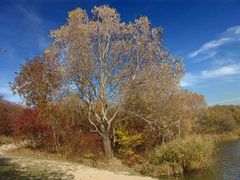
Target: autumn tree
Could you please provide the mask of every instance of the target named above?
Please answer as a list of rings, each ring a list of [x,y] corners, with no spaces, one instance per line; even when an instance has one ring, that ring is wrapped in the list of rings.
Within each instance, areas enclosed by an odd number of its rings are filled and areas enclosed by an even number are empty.
[[[176,106],[179,111],[178,115],[179,123],[178,134],[181,136],[183,136],[192,132],[192,131],[196,131],[197,127],[197,125],[199,121],[207,110],[207,104],[205,100],[204,96],[199,94],[186,91],[182,91],[181,96],[179,96],[179,104],[180,105]]]
[[[115,9],[110,8],[107,6],[95,7],[92,11],[93,16],[89,17],[86,11],[79,8],[69,13],[67,23],[51,33],[53,40],[52,46],[58,49],[59,57],[59,61],[61,61],[63,69],[67,79],[67,84],[71,90],[75,92],[83,102],[83,106],[88,110],[88,120],[91,126],[91,130],[99,133],[103,140],[105,153],[107,157],[113,157],[113,152],[111,144],[111,133],[116,120],[116,116],[121,110],[123,102],[123,98],[127,91],[141,86],[148,83],[154,79],[157,85],[159,78],[164,78],[165,69],[173,69],[177,72],[182,70],[182,63],[180,59],[173,58],[165,48],[162,41],[162,29],[158,28],[153,28],[147,17],[141,17],[134,22],[127,24],[121,21],[120,16]],[[175,73],[176,77],[179,74]]]
[[[44,54],[37,57],[31,60],[27,60],[25,64],[21,66],[20,71],[17,75],[14,82],[11,84],[11,88],[14,94],[19,94],[25,101],[26,105],[37,108],[41,108],[45,106],[48,102],[52,102],[61,83],[61,74],[58,68],[57,61],[55,61],[53,52],[51,52],[51,57],[49,52],[45,50]]]
[[[78,112],[87,114],[87,118],[88,124],[84,124],[90,128],[92,132],[96,132],[102,137],[103,141],[104,150],[107,157],[113,158],[112,137],[114,125],[119,118],[116,117],[123,111],[123,104],[125,104],[126,95],[136,89],[141,89],[144,95],[149,87],[153,94],[161,95],[161,99],[167,99],[170,93],[165,94],[162,92],[172,92],[178,85],[183,72],[182,60],[178,58],[174,58],[164,46],[162,38],[162,29],[152,27],[150,22],[147,17],[141,17],[133,22],[127,23],[122,22],[119,15],[116,10],[106,6],[100,7],[95,7],[92,11],[92,16],[88,16],[87,12],[79,8],[70,12],[66,24],[51,32],[51,36],[53,40],[49,48],[44,51],[44,54],[33,60],[26,63],[22,68],[15,81],[12,85],[14,92],[19,94],[25,99],[28,104],[40,107],[52,101],[57,97],[63,97],[70,95],[76,96],[81,100],[73,107]],[[53,67],[48,61],[56,63]],[[136,115],[140,112],[133,112]],[[60,88],[61,93],[57,92]],[[60,79],[64,81],[57,81]],[[156,99],[153,98],[148,101]]]
[[[121,115],[121,119],[124,119],[130,121],[135,120],[133,126],[139,126],[141,122],[141,127],[145,129],[146,146],[150,148],[155,145],[164,143],[175,138],[177,136],[184,136],[188,134],[193,131],[200,117],[200,114],[203,114],[207,107],[203,96],[195,93],[191,93],[183,90],[175,84],[180,80],[171,75],[172,82],[167,80],[166,74],[164,79],[162,79],[163,82],[157,81],[160,83],[154,84],[146,84],[146,88],[142,87],[133,91],[133,92],[127,94],[125,101],[124,108],[124,113],[126,114]],[[162,88],[161,84],[165,84]]]
[[[56,149],[57,149],[56,126],[57,120],[55,116],[55,106],[54,102],[57,94],[59,90],[62,80],[61,72],[59,68],[58,63],[55,58],[56,52],[52,49],[51,51],[47,50],[41,55],[31,60],[27,60],[26,64],[21,66],[20,73],[18,73],[13,83],[11,83],[11,88],[13,92],[19,94],[25,101],[26,105],[38,110],[40,115],[37,117],[45,120],[47,119],[52,129],[53,133],[53,137]]]
[[[182,91],[179,85],[182,76],[184,72],[180,59],[176,61],[173,59],[168,61],[168,63],[160,67],[158,73],[149,80],[148,83],[144,84],[139,87],[132,89],[126,93],[123,104],[124,108],[124,115],[119,118],[130,121],[134,120],[138,124],[144,122],[146,127],[146,134],[150,134],[152,137],[148,137],[155,145],[157,141],[160,142],[165,142],[165,139],[173,138],[174,134],[173,129],[178,125],[177,120],[178,119],[177,113],[178,105],[180,105],[180,99],[176,97],[179,97]]]

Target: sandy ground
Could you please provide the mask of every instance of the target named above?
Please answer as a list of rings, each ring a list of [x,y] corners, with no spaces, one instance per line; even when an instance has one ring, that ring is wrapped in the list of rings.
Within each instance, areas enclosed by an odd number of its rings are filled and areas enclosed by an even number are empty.
[[[61,179],[87,180],[153,180],[153,178],[148,177],[136,176],[132,176],[127,172],[118,172],[120,173],[113,172],[106,170],[102,170],[94,168],[88,167],[75,163],[63,161],[55,160],[46,160],[21,157],[10,156],[7,152],[18,148],[22,146],[24,146],[25,142],[24,143],[3,145],[0,148],[0,156],[9,158],[11,163],[15,164],[19,166],[21,171],[40,171],[49,172],[50,175],[49,175],[48,179],[56,179],[55,175],[57,174],[61,174]]]

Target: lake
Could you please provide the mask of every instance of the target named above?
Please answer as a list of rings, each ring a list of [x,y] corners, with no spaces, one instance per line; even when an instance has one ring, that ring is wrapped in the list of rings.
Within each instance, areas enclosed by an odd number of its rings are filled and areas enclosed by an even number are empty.
[[[192,172],[187,174],[182,177],[176,178],[179,180],[230,180],[240,180],[240,141],[233,141],[231,142],[223,143],[218,145],[217,147],[216,156],[216,160],[212,168],[208,171],[196,172]],[[167,178],[168,180],[173,179],[177,179],[175,178]]]

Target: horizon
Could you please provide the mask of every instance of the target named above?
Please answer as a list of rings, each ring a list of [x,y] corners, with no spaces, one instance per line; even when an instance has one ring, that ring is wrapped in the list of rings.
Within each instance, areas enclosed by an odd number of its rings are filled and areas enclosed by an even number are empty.
[[[9,88],[9,82],[14,81],[15,73],[20,71],[20,64],[23,64],[27,58],[32,58],[38,55],[46,48],[50,42],[49,34],[50,30],[57,29],[66,22],[68,12],[79,7],[85,9],[89,12],[92,7],[107,4],[111,7],[116,8],[120,14],[123,21],[127,22],[132,21],[142,15],[148,16],[153,26],[160,26],[164,28],[163,40],[166,46],[175,57],[183,57],[186,72],[180,86],[194,92],[204,95],[208,105],[223,104],[240,104],[240,39],[240,0],[224,0],[205,0],[198,2],[179,0],[171,1],[163,0],[141,1],[133,0],[122,2],[120,0],[110,1],[90,1],[84,0],[74,1],[53,0],[50,2],[44,1],[22,1],[4,0],[0,2],[0,30],[1,34],[0,41],[0,92],[6,100],[17,103],[21,102],[19,97],[13,95]]]

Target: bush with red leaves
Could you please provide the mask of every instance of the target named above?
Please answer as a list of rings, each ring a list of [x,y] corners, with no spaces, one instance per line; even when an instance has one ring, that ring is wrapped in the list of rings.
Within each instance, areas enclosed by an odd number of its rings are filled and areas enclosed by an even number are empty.
[[[24,109],[24,110],[13,118],[11,122],[11,126],[13,133],[14,136],[19,138],[32,140],[34,142],[39,146],[44,146],[49,143],[52,142],[52,132],[50,126],[39,118],[39,113],[37,110],[33,109]]]
[[[22,107],[18,105],[0,99],[0,135],[10,135],[11,133],[11,128],[10,124],[12,117],[13,117],[22,110]]]

